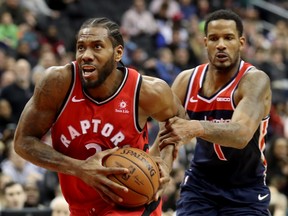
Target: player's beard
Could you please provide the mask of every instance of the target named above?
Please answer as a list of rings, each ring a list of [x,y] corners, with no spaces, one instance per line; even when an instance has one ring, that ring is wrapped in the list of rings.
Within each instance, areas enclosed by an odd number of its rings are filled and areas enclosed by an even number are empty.
[[[228,73],[236,67],[237,67],[237,66],[239,62],[238,58],[234,59],[231,59],[230,57],[230,63],[218,63],[214,64],[214,66],[218,72],[223,74]]]
[[[224,73],[228,73],[229,72],[235,67],[236,63],[237,62],[234,62],[228,65],[216,65],[216,67],[217,71],[224,74]]]
[[[85,89],[91,89],[96,88],[102,85],[110,74],[113,72],[115,65],[114,59],[112,56],[105,64],[102,68],[98,70],[98,75],[99,73],[98,79],[95,81],[90,81],[88,82],[82,79],[83,85]]]

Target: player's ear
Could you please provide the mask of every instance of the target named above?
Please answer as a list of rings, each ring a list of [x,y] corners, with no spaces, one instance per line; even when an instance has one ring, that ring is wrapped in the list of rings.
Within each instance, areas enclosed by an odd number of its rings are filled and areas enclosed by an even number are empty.
[[[118,45],[115,49],[115,59],[118,63],[120,61],[123,55],[123,53],[124,49],[122,45]]]
[[[240,49],[244,49],[242,48],[246,45],[245,44],[246,41],[244,36],[241,36],[239,40],[240,45]]]

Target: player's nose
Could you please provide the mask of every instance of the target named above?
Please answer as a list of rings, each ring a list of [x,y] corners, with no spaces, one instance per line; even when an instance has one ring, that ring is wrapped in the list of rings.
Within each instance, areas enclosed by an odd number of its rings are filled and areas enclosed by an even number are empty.
[[[87,48],[84,53],[83,52],[82,59],[85,61],[89,61],[93,60],[94,56],[93,51],[89,48]]]
[[[221,49],[221,50],[226,48],[225,42],[224,39],[221,38],[218,40],[217,49]]]

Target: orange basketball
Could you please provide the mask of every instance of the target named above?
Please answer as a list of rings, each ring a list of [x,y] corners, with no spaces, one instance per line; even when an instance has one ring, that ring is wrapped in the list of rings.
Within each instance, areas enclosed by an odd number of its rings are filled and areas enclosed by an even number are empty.
[[[116,191],[114,192],[123,198],[123,202],[118,204],[127,207],[138,207],[144,205],[149,202],[157,191],[159,186],[160,173],[156,162],[152,159],[150,155],[142,150],[135,148],[128,147],[126,148],[122,148],[107,157],[103,164],[104,166],[109,167],[124,167],[129,169],[129,173],[122,175],[111,175],[107,177],[114,182],[124,185],[130,190],[126,193],[122,191]]]

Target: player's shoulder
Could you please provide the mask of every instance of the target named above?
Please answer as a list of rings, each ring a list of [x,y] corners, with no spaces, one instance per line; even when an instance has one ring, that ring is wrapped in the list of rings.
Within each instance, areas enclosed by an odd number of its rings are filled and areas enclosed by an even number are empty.
[[[162,84],[166,82],[160,78],[152,76],[146,75],[142,75],[143,81],[144,82],[146,82],[148,84],[153,84],[157,83],[158,84]]]
[[[67,81],[71,80],[72,74],[71,69],[72,71],[72,65],[70,64],[65,64],[67,65],[59,66],[52,66],[46,69],[44,73],[43,80],[41,81],[46,82],[55,82],[55,84],[63,82],[67,82]]]
[[[175,91],[179,91],[178,90],[174,90],[179,88],[182,89],[186,89],[187,86],[190,79],[190,78],[194,72],[195,70],[195,68],[191,68],[193,69],[188,69],[183,71],[178,74],[174,81],[172,85],[172,89]]]
[[[56,92],[54,91],[61,92],[67,92],[65,91],[69,88],[72,78],[72,71],[71,73],[72,65],[70,64],[65,64],[67,65],[59,66],[52,66],[46,69],[44,73],[44,74],[39,81],[36,86],[36,91],[38,90],[45,91],[49,90],[51,92]]]
[[[244,76],[243,75],[244,80],[249,80],[257,83],[261,83],[266,84],[270,83],[270,79],[268,75],[265,71],[261,70],[254,66],[250,68]]]
[[[244,74],[239,83],[237,92],[241,95],[241,94],[252,95],[259,94],[259,95],[263,94],[267,95],[271,95],[271,82],[269,76],[264,71],[259,69],[255,67],[253,67],[250,69]]]
[[[160,99],[164,96],[162,95],[167,95],[167,98],[171,93],[171,89],[167,82],[157,77],[148,76],[146,75],[142,75],[143,79],[142,80],[141,90],[140,93],[141,95],[145,95],[145,98],[152,98],[156,99],[158,98]]]
[[[70,71],[71,73],[72,68],[72,64],[70,63],[67,64],[62,66],[52,66],[46,69],[45,71],[45,75],[50,76],[54,77],[52,76],[71,74]]]
[[[177,82],[181,81],[188,80],[193,73],[195,69],[196,68],[192,68],[190,69],[184,70],[178,74],[174,81],[174,82],[177,81]]]

